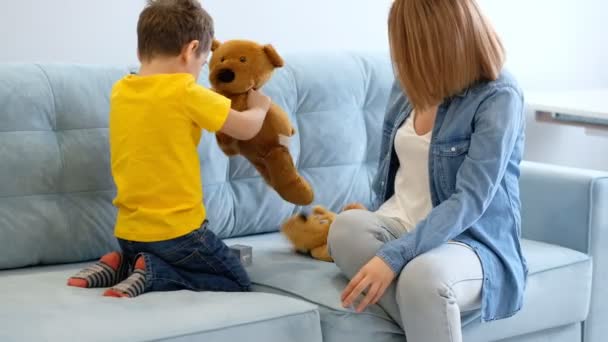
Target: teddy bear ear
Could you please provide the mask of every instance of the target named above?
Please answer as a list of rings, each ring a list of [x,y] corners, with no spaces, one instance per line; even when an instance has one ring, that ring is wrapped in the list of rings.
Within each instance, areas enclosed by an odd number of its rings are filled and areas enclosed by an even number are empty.
[[[280,56],[272,45],[268,44],[263,47],[263,49],[265,53],[268,57],[273,66],[278,68],[284,66],[284,61],[281,56]]]
[[[214,39],[212,42],[211,50],[212,52],[216,50],[216,49],[220,47],[221,43],[219,40]]]

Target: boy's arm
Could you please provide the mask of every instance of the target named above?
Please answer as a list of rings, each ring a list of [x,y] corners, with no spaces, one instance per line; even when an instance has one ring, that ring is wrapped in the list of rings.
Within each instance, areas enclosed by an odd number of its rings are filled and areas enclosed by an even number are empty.
[[[256,136],[262,127],[264,120],[269,110],[271,102],[269,98],[260,92],[253,90],[251,90],[248,95],[248,110],[241,112],[231,110],[226,121],[221,129],[221,132],[233,137],[238,140],[249,140]]]
[[[230,111],[224,124],[220,131],[238,140],[249,140],[256,136],[260,130],[267,112],[261,108],[254,108],[242,112],[231,110]]]
[[[185,102],[192,119],[202,128],[213,133],[219,131],[239,140],[248,140],[254,137],[260,130],[270,106],[270,99],[261,93],[256,91],[250,91],[248,102],[248,110],[242,112],[231,109],[231,101],[225,97],[210,90],[193,83],[188,87]]]
[[[182,101],[186,108],[186,112],[189,118],[199,127],[210,132],[217,132],[224,126],[231,111],[231,100],[225,97],[199,85],[193,81],[187,85],[184,97]]]

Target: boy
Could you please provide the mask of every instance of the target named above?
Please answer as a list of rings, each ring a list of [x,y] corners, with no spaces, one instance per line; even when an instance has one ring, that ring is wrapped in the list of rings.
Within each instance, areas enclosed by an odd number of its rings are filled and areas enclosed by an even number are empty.
[[[212,19],[196,0],[150,0],[140,16],[138,23],[138,57],[141,63],[140,74],[127,76],[115,84],[111,97],[109,126],[112,172],[118,193],[114,201],[119,211],[114,231],[123,252],[113,252],[103,256],[99,262],[83,270],[68,280],[68,285],[79,287],[111,287],[103,295],[115,297],[134,297],[148,291],[167,291],[185,289],[197,291],[249,291],[250,280],[238,258],[230,253],[229,248],[208,229],[203,198],[197,149],[202,129],[212,132],[220,131],[240,140],[249,140],[259,132],[270,105],[270,98],[253,90],[249,97],[249,110],[242,112],[231,110],[229,100],[196,84],[201,69],[209,54],[214,34]]]

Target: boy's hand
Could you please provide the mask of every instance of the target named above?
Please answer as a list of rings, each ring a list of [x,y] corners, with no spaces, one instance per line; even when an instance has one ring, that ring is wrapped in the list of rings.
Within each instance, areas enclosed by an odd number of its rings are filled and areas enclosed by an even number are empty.
[[[248,96],[248,109],[259,109],[263,111],[263,112],[267,112],[270,108],[271,102],[270,98],[259,91],[254,90],[250,90]]]

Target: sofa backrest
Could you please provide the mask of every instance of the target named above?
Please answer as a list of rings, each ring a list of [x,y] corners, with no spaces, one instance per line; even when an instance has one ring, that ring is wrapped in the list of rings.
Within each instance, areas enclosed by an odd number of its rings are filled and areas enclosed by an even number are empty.
[[[71,65],[0,64],[0,269],[15,268],[33,265],[76,262],[94,259],[117,246],[112,234],[116,211],[112,204],[115,192],[109,165],[108,128],[109,95],[113,83],[130,72],[129,68]],[[277,71],[264,91],[289,114],[298,134],[291,141],[292,154],[302,175],[310,181],[316,192],[315,203],[336,210],[351,200],[369,204],[372,199],[370,186],[377,167],[382,120],[392,79],[392,73],[386,56],[338,54],[327,56],[295,56],[286,58],[288,66]],[[218,149],[213,134],[204,134],[199,148],[206,205],[211,228],[223,238],[277,231],[282,221],[300,209],[284,201],[264,183],[254,168],[242,157],[228,158]],[[204,72],[200,82],[208,85]]]

